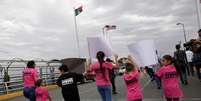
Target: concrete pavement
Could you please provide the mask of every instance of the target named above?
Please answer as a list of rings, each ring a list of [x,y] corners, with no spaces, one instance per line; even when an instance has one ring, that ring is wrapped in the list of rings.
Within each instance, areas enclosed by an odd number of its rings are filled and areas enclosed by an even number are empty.
[[[154,82],[149,82],[151,81],[147,78],[143,76],[142,75],[141,82],[144,95],[144,100],[142,101],[165,101],[163,97],[162,90],[160,90],[156,89],[156,86]],[[181,86],[182,90],[183,89],[185,96],[185,98],[181,100],[184,101],[201,101],[201,82],[200,82],[194,77],[189,77],[190,82],[188,86]],[[88,84],[79,85],[79,89],[81,101],[101,101],[100,97],[97,91],[95,83],[86,83]],[[117,77],[116,82],[118,94],[117,95],[113,95],[113,100],[116,101],[125,101],[126,92],[126,88],[124,83],[122,77]],[[60,89],[50,90],[50,94],[52,97],[53,101],[63,101],[63,100]],[[29,101],[22,97],[18,97],[13,99],[7,100],[5,101]]]

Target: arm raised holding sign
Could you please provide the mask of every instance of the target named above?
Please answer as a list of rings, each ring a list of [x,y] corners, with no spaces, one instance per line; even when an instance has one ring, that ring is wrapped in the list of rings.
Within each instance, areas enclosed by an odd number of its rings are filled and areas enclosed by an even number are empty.
[[[126,64],[125,63],[126,67],[126,72],[125,72],[123,77],[127,87],[127,101],[142,101],[143,97],[143,94],[141,90],[141,85],[139,80],[140,76],[140,74],[138,70],[139,67],[138,66],[135,62],[133,58],[130,56],[128,56],[128,60]]]
[[[137,63],[136,63],[131,55],[129,55],[128,58],[128,62],[132,64],[135,68],[135,70],[140,70],[140,69]]]

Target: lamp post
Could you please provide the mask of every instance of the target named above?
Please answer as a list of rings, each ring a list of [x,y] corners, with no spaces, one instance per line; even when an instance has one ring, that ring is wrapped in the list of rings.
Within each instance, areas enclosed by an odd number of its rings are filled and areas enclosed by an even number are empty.
[[[178,23],[175,25],[182,25],[184,36],[185,42],[187,42],[186,34],[185,27],[184,23]]]
[[[115,30],[116,29],[116,25],[105,25],[102,29],[103,38],[104,36],[106,40],[107,38],[107,34],[105,33],[105,29],[107,31],[111,30]]]

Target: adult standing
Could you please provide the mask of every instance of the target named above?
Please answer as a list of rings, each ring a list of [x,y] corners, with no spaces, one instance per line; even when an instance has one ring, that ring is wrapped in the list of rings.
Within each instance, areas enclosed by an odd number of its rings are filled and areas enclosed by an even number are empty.
[[[90,69],[87,71],[94,72],[96,76],[96,82],[97,88],[99,92],[100,96],[101,94],[102,101],[112,101],[112,95],[111,88],[112,90],[111,85],[111,84],[109,76],[109,70],[112,70],[113,66],[112,63],[107,62],[103,59],[105,59],[105,55],[104,52],[100,51],[99,51],[96,56],[96,57],[98,61],[98,62],[95,63],[90,65]]]
[[[180,44],[176,45],[176,52],[174,52],[174,56],[175,62],[176,67],[180,75],[180,77],[182,84],[188,85],[186,84],[188,84],[187,77],[187,70],[188,66],[187,65],[187,61],[186,54],[184,50],[180,50],[181,46],[179,45]]]
[[[116,86],[115,81],[116,76],[115,69],[117,68],[111,68],[113,69],[109,71],[109,74],[110,80],[112,84],[112,93],[114,94],[118,94],[116,90]],[[117,60],[118,56],[116,54],[115,59],[115,64],[114,62],[114,61],[113,61],[109,58],[106,59],[106,61],[112,63],[113,65],[113,67],[117,67],[118,65]]]
[[[194,72],[192,60],[193,58],[193,52],[189,50],[191,49],[187,48],[186,49],[186,54],[188,65],[188,73],[189,75],[191,71],[191,75],[194,76]]]
[[[27,66],[23,71],[23,81],[24,85],[23,92],[24,96],[31,101],[35,101],[35,84],[38,78],[38,74],[36,69],[35,68],[35,62],[33,61],[28,61]]]
[[[193,49],[193,54],[194,52],[193,57],[193,64],[196,68],[197,75],[199,80],[201,81],[201,75],[200,71],[201,65],[201,28],[198,32],[199,38],[196,40],[192,40],[193,46],[194,46]]]

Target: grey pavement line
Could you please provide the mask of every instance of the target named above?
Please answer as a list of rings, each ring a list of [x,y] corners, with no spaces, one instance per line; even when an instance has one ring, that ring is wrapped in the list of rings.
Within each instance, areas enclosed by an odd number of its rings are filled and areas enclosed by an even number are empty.
[[[144,86],[143,86],[141,90],[143,91],[146,87],[150,84],[151,80],[148,80]]]
[[[89,87],[91,88],[87,90],[79,93],[80,94],[87,93],[93,90],[93,87]]]

